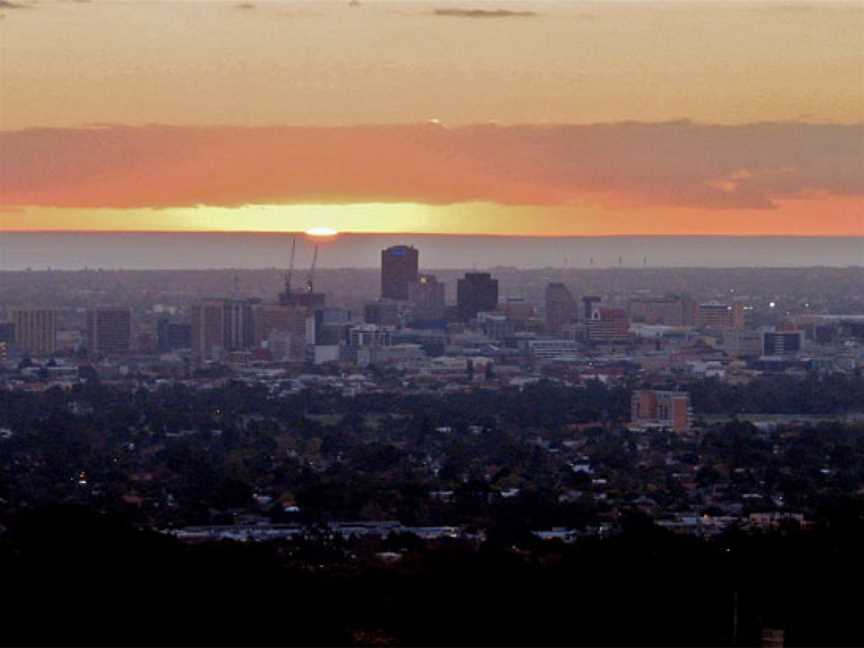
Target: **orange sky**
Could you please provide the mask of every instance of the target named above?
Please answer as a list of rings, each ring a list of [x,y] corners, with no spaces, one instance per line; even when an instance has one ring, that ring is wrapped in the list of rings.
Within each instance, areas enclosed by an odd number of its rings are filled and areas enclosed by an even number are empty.
[[[3,10],[0,33],[0,229],[215,230],[299,230],[325,225],[346,231],[550,234],[749,234],[864,235],[864,6],[860,3],[613,3],[481,1],[399,2],[258,2],[249,10],[234,2],[25,2],[23,8]],[[460,9],[503,9],[535,15],[484,17]],[[454,9],[456,15],[436,16],[439,7]]]

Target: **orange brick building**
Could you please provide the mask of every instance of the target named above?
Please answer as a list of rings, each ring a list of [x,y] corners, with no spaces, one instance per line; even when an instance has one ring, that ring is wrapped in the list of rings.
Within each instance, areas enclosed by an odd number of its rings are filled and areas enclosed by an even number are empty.
[[[636,390],[631,398],[631,422],[636,426],[642,428],[666,428],[678,433],[688,432],[690,428],[690,405],[689,394],[685,392],[650,390]]]

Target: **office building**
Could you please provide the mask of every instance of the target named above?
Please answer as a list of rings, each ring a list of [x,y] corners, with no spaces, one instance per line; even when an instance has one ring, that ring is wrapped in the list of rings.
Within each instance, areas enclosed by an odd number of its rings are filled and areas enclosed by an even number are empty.
[[[309,315],[309,310],[304,307],[293,305],[271,304],[257,304],[252,306],[253,326],[253,346],[260,347],[266,346],[273,354],[274,358],[281,360],[302,361],[305,355],[307,322]]]
[[[695,310],[695,326],[708,329],[744,329],[744,315],[743,304],[740,303],[728,304],[713,302],[696,305]]]
[[[412,303],[414,317],[426,319],[435,319],[443,316],[445,307],[445,284],[437,280],[434,275],[426,274],[420,274],[416,283],[409,285],[409,299]]]
[[[351,311],[344,308],[332,307],[316,310],[312,316],[314,323],[314,345],[337,345],[345,341],[347,337],[347,332],[350,326],[351,318]]]
[[[418,282],[419,274],[419,251],[412,246],[398,245],[384,249],[381,253],[381,299],[409,300],[412,286]]]
[[[502,340],[512,335],[515,331],[515,324],[502,313],[496,312],[479,312],[477,316],[477,326],[490,338],[496,340]]]
[[[593,306],[591,318],[585,322],[586,336],[589,341],[601,343],[619,343],[628,341],[630,337],[630,322],[625,310],[618,308],[608,308]]]
[[[379,326],[372,324],[360,324],[350,328],[348,339],[350,346],[355,347],[378,346],[389,346],[392,342],[392,330],[388,327]]]
[[[545,320],[546,330],[551,333],[560,333],[564,326],[570,323],[576,316],[577,304],[569,289],[562,283],[549,283],[546,288],[545,295]]]
[[[588,321],[593,318],[595,312],[602,300],[600,296],[586,296],[582,298],[582,305],[581,320]]]
[[[656,325],[677,326],[689,326],[693,324],[695,313],[695,303],[687,297],[681,296],[669,296],[661,298],[644,298],[634,299],[629,302],[629,317],[633,322]]]
[[[194,352],[202,358],[213,359],[225,352],[245,349],[253,347],[255,334],[253,326],[252,304],[246,301],[226,299],[216,299],[201,301],[193,306],[191,319],[192,331],[192,347]]]
[[[464,278],[458,280],[457,289],[457,307],[459,316],[462,321],[469,321],[475,319],[478,313],[482,311],[493,311],[497,309],[499,292],[497,279],[493,279],[489,273],[476,273],[466,273]]]
[[[579,344],[573,340],[555,339],[536,339],[526,341],[529,354],[535,359],[543,361],[556,360],[573,360],[579,358]]]
[[[131,343],[131,312],[129,308],[101,307],[88,309],[86,313],[86,346],[89,355],[122,355],[130,353]]]
[[[731,329],[723,332],[723,342],[722,347],[724,351],[732,355],[742,357],[757,357],[763,354],[763,335],[761,331],[744,329]]]
[[[56,350],[57,316],[57,310],[42,308],[19,308],[12,311],[12,321],[15,333],[15,347],[21,352],[36,356],[53,354]]]
[[[804,334],[803,331],[785,331],[776,330],[762,332],[762,355],[767,356],[793,356],[799,354],[803,349]]]
[[[224,311],[226,320],[225,333],[225,348],[232,351],[251,348],[254,344],[254,324],[252,310],[253,304],[247,301],[235,300],[225,300]]]
[[[386,365],[401,369],[412,368],[417,368],[426,356],[419,344],[400,344],[398,345],[386,345],[357,347],[354,361],[358,367],[364,367]]]
[[[176,350],[192,348],[192,328],[190,324],[174,322],[162,317],[157,324],[157,347],[160,353],[168,353]]]
[[[220,300],[209,300],[193,305],[191,312],[191,338],[193,351],[202,358],[210,359],[215,355],[225,350],[225,331],[224,302]]]
[[[14,343],[15,337],[15,327],[13,322],[0,322],[0,343],[4,343],[10,346]]]
[[[649,390],[636,390],[631,398],[631,422],[637,427],[642,429],[655,428],[667,429],[677,433],[684,433],[690,431],[691,419],[690,401],[688,392]]]

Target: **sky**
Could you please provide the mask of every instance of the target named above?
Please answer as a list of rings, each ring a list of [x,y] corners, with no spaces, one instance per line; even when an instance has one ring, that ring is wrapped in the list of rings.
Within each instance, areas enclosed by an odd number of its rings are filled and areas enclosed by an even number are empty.
[[[342,231],[567,236],[612,235],[737,235],[864,236],[864,3],[709,2],[547,2],[486,0],[423,2],[317,0],[284,2],[0,0],[0,230],[215,231],[297,231],[326,226]]]

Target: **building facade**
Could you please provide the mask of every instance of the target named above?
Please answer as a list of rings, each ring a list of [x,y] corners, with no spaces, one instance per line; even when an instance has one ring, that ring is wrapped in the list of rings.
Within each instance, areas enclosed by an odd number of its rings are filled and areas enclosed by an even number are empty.
[[[582,307],[580,317],[582,320],[587,321],[591,320],[594,316],[595,312],[600,306],[602,299],[600,296],[584,296],[582,299]]]
[[[88,354],[122,355],[128,354],[131,349],[132,316],[129,308],[100,307],[88,309],[86,315],[86,340]]]
[[[684,433],[689,431],[691,426],[691,414],[689,394],[685,392],[652,390],[636,390],[631,398],[631,422],[638,428],[665,428],[677,433]]]
[[[762,334],[762,355],[767,356],[794,356],[803,351],[804,341],[804,335],[803,331],[764,331]]]
[[[246,301],[226,299],[204,300],[192,306],[191,319],[192,329],[191,334],[193,351],[202,358],[212,359],[223,352],[247,349],[253,347],[255,334],[254,330],[252,304]]]
[[[744,313],[743,304],[737,302],[732,304],[716,303],[712,302],[697,305],[695,309],[695,324],[697,327],[710,329],[744,329]]]
[[[625,309],[615,308],[595,307],[592,312],[591,318],[585,322],[586,336],[589,341],[601,343],[619,343],[628,341],[630,337],[630,322]]]
[[[640,323],[673,326],[689,326],[693,324],[695,315],[695,303],[687,297],[679,296],[670,296],[662,298],[641,298],[631,300],[629,304],[629,316],[632,321]]]
[[[545,323],[547,331],[553,333],[558,333],[575,318],[577,311],[577,303],[570,291],[563,283],[549,283],[546,288],[545,295]]]
[[[409,285],[409,298],[413,306],[413,314],[415,318],[433,319],[442,317],[445,309],[445,284],[437,280],[434,275],[426,274],[420,274],[416,283]]]
[[[258,347],[267,346],[277,359],[302,361],[305,355],[307,320],[309,313],[306,308],[299,306],[276,304],[257,304],[252,307],[253,331],[253,346]]]
[[[186,323],[177,322],[173,322],[169,319],[163,318],[158,321],[157,326],[157,347],[160,353],[167,353],[181,349],[192,349],[192,344],[191,325]]]
[[[465,277],[458,280],[457,289],[457,306],[459,317],[462,321],[469,321],[475,319],[480,311],[493,311],[497,309],[499,294],[498,280],[492,278],[489,273],[466,273]]]
[[[12,310],[12,322],[14,326],[15,346],[19,351],[36,356],[53,354],[56,350],[57,318],[57,311],[53,309],[41,308],[21,308]]]
[[[381,299],[409,300],[411,287],[418,282],[419,274],[419,251],[412,246],[398,245],[381,250]]]

